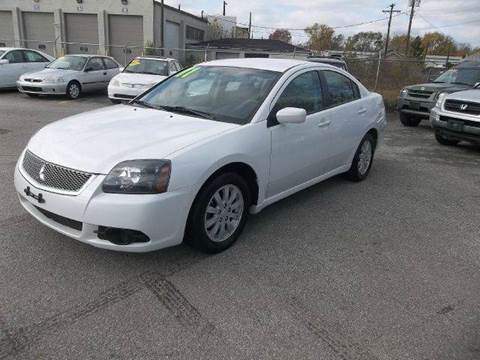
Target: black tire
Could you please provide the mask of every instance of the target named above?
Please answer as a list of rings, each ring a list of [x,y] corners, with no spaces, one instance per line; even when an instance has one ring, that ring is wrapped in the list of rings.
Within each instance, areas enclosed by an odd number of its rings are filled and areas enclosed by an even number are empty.
[[[114,104],[121,104],[122,102],[121,100],[115,99],[110,98],[110,101]]]
[[[248,214],[248,209],[251,203],[251,197],[249,187],[246,181],[240,175],[231,172],[221,174],[207,182],[198,193],[190,211],[187,223],[186,232],[186,242],[198,249],[207,253],[218,253],[223,251],[230,247],[237,239],[241,233],[245,225]],[[205,222],[206,218],[207,208],[212,198],[217,191],[227,185],[234,185],[240,190],[243,196],[243,201],[244,205],[241,217],[235,230],[229,237],[222,241],[213,241],[207,233]]]
[[[374,157],[376,142],[374,136],[368,132],[362,140],[359,145],[356,152],[350,168],[345,175],[349,180],[358,182],[364,180],[368,175],[372,166]],[[368,167],[364,167],[365,163],[361,159],[363,147],[366,142],[370,143],[369,144],[370,152],[370,160],[368,163]]]
[[[81,94],[82,91],[80,83],[77,81],[74,80],[69,82],[66,88],[66,94],[68,98],[74,100],[79,98]]]
[[[422,119],[420,118],[410,116],[406,114],[400,113],[400,122],[405,126],[410,127],[414,127],[418,126]]]
[[[436,131],[435,132],[435,137],[438,143],[439,143],[446,146],[455,146],[460,142],[457,140],[450,139],[446,137],[444,137],[438,130]]]

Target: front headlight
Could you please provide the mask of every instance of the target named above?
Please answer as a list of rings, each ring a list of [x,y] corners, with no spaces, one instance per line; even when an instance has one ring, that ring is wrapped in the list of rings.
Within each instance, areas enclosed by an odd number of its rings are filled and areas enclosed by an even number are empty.
[[[405,97],[408,93],[408,90],[405,88],[401,90],[400,95],[401,97]]]
[[[448,94],[449,93],[439,93],[437,96],[437,101],[435,105],[436,106],[434,107],[441,108],[443,102],[445,98]]]
[[[43,82],[48,83],[61,83],[65,82],[63,77],[48,77],[44,79]]]
[[[113,81],[112,79],[112,86],[118,87],[120,86],[120,82],[118,80],[114,79]]]
[[[120,163],[113,168],[104,180],[102,188],[105,193],[141,194],[155,194],[167,192],[171,170],[171,160],[128,160]]]

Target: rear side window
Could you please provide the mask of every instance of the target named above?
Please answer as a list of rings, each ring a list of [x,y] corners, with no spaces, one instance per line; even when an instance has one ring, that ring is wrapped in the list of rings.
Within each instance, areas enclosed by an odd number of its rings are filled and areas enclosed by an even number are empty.
[[[25,62],[23,54],[23,52],[19,50],[14,50],[16,51],[11,51],[5,55],[5,59],[9,60],[9,63],[21,63]]]
[[[28,51],[24,51],[24,55],[27,62],[48,62],[50,61],[38,53],[34,51],[30,51],[26,50]]]
[[[339,73],[332,71],[323,71],[323,76],[325,80],[325,84],[327,88],[327,93],[328,103],[329,107],[335,106],[350,102],[355,100],[359,98],[359,91],[357,85],[352,82],[349,78]]]
[[[107,58],[103,58],[103,61],[105,65],[106,70],[107,69],[111,69],[118,68],[118,64],[111,59]]]

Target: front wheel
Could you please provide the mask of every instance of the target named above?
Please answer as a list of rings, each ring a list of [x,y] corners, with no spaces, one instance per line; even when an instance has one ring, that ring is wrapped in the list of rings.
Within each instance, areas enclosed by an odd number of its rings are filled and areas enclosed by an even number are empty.
[[[225,250],[233,244],[237,239],[242,231],[246,221],[248,209],[250,202],[250,193],[248,185],[242,177],[235,173],[224,173],[210,181],[201,189],[195,200],[189,215],[186,234],[188,242],[202,251],[210,253],[217,253]]]
[[[455,140],[444,137],[438,130],[436,131],[435,132],[435,137],[438,143],[448,146],[454,146],[458,144],[460,142],[457,140]]]
[[[367,134],[362,140],[356,152],[351,166],[349,170],[346,174],[347,178],[353,181],[362,181],[367,177],[372,165],[373,161],[375,146],[375,140],[372,134]]]
[[[421,119],[419,118],[413,117],[406,114],[400,113],[400,122],[405,126],[410,127],[414,127],[418,126],[421,121]]]
[[[72,81],[67,85],[66,92],[67,97],[74,100],[79,98],[81,94],[81,88],[80,84],[76,81]]]

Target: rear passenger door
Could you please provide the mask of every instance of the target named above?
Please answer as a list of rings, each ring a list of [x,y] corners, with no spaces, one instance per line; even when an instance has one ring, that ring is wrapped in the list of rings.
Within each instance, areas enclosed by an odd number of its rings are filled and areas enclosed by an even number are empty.
[[[366,121],[366,117],[367,109],[365,104],[365,100],[361,99],[358,86],[347,76],[339,72],[332,70],[322,70],[320,74],[326,95],[327,109],[323,112],[329,123],[328,129],[330,145],[332,155],[327,166],[330,171],[345,165],[351,160],[351,156],[356,149],[363,134]]]
[[[108,84],[111,79],[120,72],[119,66],[116,62],[109,58],[103,58],[104,65],[106,70],[106,76],[105,80],[107,84]]]

